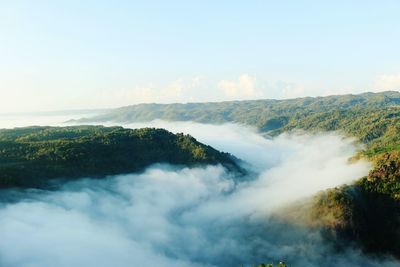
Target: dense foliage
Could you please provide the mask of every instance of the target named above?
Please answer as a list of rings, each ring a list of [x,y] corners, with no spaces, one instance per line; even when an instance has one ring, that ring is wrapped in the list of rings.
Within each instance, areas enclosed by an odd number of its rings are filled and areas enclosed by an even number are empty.
[[[287,264],[284,262],[280,262],[275,265],[272,263],[261,263],[257,265],[253,265],[252,267],[287,267]],[[242,267],[246,267],[243,265],[239,266]]]
[[[366,148],[357,155],[366,157],[374,162],[375,166],[367,177],[362,178],[353,184],[325,191],[316,196],[310,213],[312,220],[311,224],[322,228],[326,236],[330,238],[339,244],[340,240],[351,241],[362,246],[364,251],[390,253],[400,258],[400,187],[400,92],[367,93],[358,95],[347,95],[311,98],[311,97],[287,100],[268,100],[238,101],[215,103],[171,104],[167,105],[145,104],[126,107],[114,110],[103,115],[88,119],[82,121],[120,121],[124,122],[147,121],[158,119],[177,121],[185,121],[189,120],[206,123],[212,123],[235,122],[256,127],[262,133],[273,136],[286,131],[299,130],[310,132],[337,131],[349,136],[357,138]]]
[[[280,267],[287,267],[286,263],[282,262],[279,262],[279,263],[275,265],[272,263],[264,263],[266,264],[262,263],[257,266],[256,264],[254,267],[275,267],[273,266]]]
[[[78,126],[74,127],[31,127],[0,130],[0,187],[41,187],[46,186],[49,179],[58,178],[68,179],[86,176],[95,177],[139,171],[152,163],[164,163],[179,164],[190,166],[201,164],[222,164],[232,170],[240,171],[232,155],[219,152],[211,147],[201,144],[189,135],[179,134],[174,134],[162,129],[147,128],[131,130],[120,127],[85,126]]]
[[[261,263],[257,265],[253,265],[253,267],[275,267],[273,266],[280,267],[287,267],[286,263],[284,262],[280,262],[275,265],[272,263]],[[243,267],[245,266],[240,266]]]
[[[102,122],[106,121],[133,122],[149,121],[159,119],[173,121],[193,121],[207,123],[235,122],[256,127],[262,132],[269,135],[275,135],[285,131],[300,129],[308,131],[339,131],[349,136],[357,137],[361,141],[369,146],[365,154],[371,157],[377,154],[400,149],[400,92],[384,92],[382,93],[368,93],[357,95],[348,95],[321,97],[311,97],[285,100],[267,100],[235,101],[215,103],[161,104],[143,104],[125,107],[113,110],[105,114],[96,117],[80,120],[84,121],[95,121]]]
[[[311,211],[312,221],[323,228],[328,238],[345,241],[351,240],[362,246],[365,251],[372,252],[390,253],[395,256],[400,257],[400,172],[400,152],[394,152],[385,154],[379,157],[373,170],[370,171],[369,175],[357,181],[353,184],[325,191],[316,196]]]

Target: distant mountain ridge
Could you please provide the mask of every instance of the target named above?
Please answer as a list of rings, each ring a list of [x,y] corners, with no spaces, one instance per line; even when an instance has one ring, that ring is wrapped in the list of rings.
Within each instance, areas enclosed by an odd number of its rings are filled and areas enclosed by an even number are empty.
[[[338,95],[322,97],[309,97],[281,100],[268,99],[264,100],[250,100],[218,102],[193,103],[181,104],[177,103],[173,104],[140,104],[128,106],[110,110],[104,114],[80,120],[81,122],[90,121],[103,122],[107,121],[126,122],[143,122],[158,119],[170,121],[193,121],[205,123],[212,123],[235,122],[255,126],[260,129],[264,129],[272,118],[291,114],[295,112],[323,112],[367,107],[376,109],[400,105],[400,92],[394,91],[389,91],[380,93],[366,93],[355,95]]]
[[[257,128],[262,133],[273,136],[283,132],[299,129],[310,132],[321,131],[339,131],[348,136],[355,136],[362,142],[368,145],[365,155],[372,156],[378,153],[400,149],[400,92],[394,91],[377,93],[366,93],[355,95],[341,95],[322,97],[310,97],[282,100],[256,100],[207,103],[169,104],[142,104],[124,107],[112,110],[104,114],[88,118],[84,118],[77,121],[82,123],[87,122],[145,122],[158,119],[169,121],[193,121],[203,123],[217,124],[230,122],[253,126]]]
[[[309,224],[320,227],[325,237],[332,239],[334,244],[345,247],[351,244],[357,244],[366,252],[382,255],[389,254],[400,259],[400,179],[400,92],[390,91],[379,93],[367,93],[356,95],[345,95],[322,97],[312,97],[284,100],[265,100],[237,101],[213,103],[165,104],[144,104],[125,107],[113,110],[103,115],[81,120],[85,122],[103,122],[107,121],[122,122],[143,122],[158,119],[170,121],[191,121],[216,124],[230,122],[254,126],[262,133],[273,136],[287,131],[300,130],[307,132],[315,132],[338,131],[347,136],[355,137],[366,146],[358,155],[373,161],[374,167],[366,177],[361,178],[352,184],[324,191],[315,196],[309,210],[301,215],[310,219]]]

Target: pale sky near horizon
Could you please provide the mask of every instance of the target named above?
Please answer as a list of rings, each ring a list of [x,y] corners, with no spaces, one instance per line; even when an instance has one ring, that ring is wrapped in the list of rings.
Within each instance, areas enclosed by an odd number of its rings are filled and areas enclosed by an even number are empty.
[[[0,4],[0,112],[17,112],[115,107],[144,102],[192,102],[270,98],[286,98],[400,89],[400,1],[395,0],[367,1],[309,1],[305,0],[291,1],[168,1],[36,0],[2,0]]]

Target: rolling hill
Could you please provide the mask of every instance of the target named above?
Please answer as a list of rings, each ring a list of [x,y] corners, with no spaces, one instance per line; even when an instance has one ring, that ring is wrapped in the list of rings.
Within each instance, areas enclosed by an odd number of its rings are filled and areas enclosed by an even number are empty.
[[[362,177],[352,184],[327,190],[314,197],[311,207],[303,216],[308,217],[309,225],[320,227],[325,236],[339,246],[347,246],[349,242],[361,247],[367,253],[390,254],[400,258],[400,184],[400,93],[395,91],[378,93],[367,93],[356,95],[343,95],[323,97],[310,97],[286,100],[268,100],[238,101],[214,103],[163,104],[143,104],[119,108],[99,116],[82,119],[81,122],[140,122],[158,119],[170,121],[192,121],[216,124],[231,122],[253,126],[266,135],[273,136],[290,131],[319,132],[336,131],[346,136],[354,137],[366,147],[354,158],[363,157],[373,162],[374,166],[367,177]]]
[[[147,128],[131,130],[120,127],[85,126],[76,126],[72,127],[31,127],[0,130],[0,188],[19,187],[47,187],[48,181],[56,178],[67,180],[83,177],[103,177],[109,175],[137,172],[154,163],[164,163],[188,166],[194,166],[208,164],[221,164],[231,170],[240,172],[244,171],[237,165],[237,159],[226,153],[219,152],[211,147],[200,143],[191,136],[182,134],[174,134],[162,129]]]

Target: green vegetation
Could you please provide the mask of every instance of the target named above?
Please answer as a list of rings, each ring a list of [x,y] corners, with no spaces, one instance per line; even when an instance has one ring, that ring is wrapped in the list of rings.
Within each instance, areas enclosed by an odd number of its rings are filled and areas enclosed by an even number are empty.
[[[195,166],[201,164],[221,164],[232,170],[241,171],[235,161],[234,157],[226,153],[221,153],[209,146],[203,145],[189,135],[179,134],[175,135],[163,129],[146,128],[133,130],[120,127],[82,126],[75,127],[37,127],[17,128],[9,130],[0,130],[0,188],[15,187],[42,187],[47,186],[49,180],[55,178],[70,179],[82,177],[102,177],[108,175],[127,173],[139,171],[154,163],[166,163],[190,166]]]
[[[365,251],[377,253],[390,253],[400,258],[400,156],[400,92],[395,92],[376,93],[282,100],[264,100],[160,105],[156,104],[143,104],[116,109],[103,115],[81,121],[95,121],[140,122],[158,119],[173,121],[192,121],[216,124],[226,122],[234,122],[253,126],[266,135],[274,136],[287,131],[302,130],[308,132],[338,131],[348,136],[357,138],[366,148],[357,155],[370,159],[375,165],[368,176],[360,179],[353,184],[328,190],[317,195],[310,210],[311,224],[322,229],[326,237],[339,244],[350,241],[362,246]],[[119,127],[81,126],[60,128],[44,127],[34,127],[0,131],[0,187],[20,186],[25,187],[45,187],[49,179],[58,178],[72,179],[84,176],[100,177],[112,174],[127,173],[141,170],[152,163],[161,162],[191,166],[201,164],[222,164],[232,170],[239,170],[232,156],[217,151],[198,142],[190,136],[181,134],[176,135],[160,129],[148,129],[130,130]]]
[[[287,267],[286,263],[284,262],[279,262],[279,263],[275,265],[272,263],[261,263],[257,265],[253,265],[253,267]],[[243,265],[240,267],[244,267]]]
[[[339,131],[348,136],[356,137],[358,140],[367,145],[366,150],[362,152],[367,157],[371,158],[379,154],[393,151],[400,150],[400,106],[394,106],[390,107],[377,109],[365,108],[360,108],[343,111],[321,112],[313,115],[301,116],[292,119],[278,132],[300,129],[313,132],[320,131]]]
[[[273,136],[286,131],[295,130],[304,130],[309,132],[328,131],[338,131],[348,136],[355,137],[368,146],[363,154],[371,158],[378,154],[393,151],[400,150],[400,92],[367,93],[358,95],[346,95],[311,98],[311,97],[286,100],[267,100],[237,101],[214,103],[164,104],[143,104],[119,108],[99,116],[80,120],[82,122],[103,122],[107,121],[126,122],[140,122],[158,119],[170,121],[192,121],[217,124],[227,122],[233,122],[253,126],[259,129],[262,133]]]
[[[258,265],[254,265],[254,267],[275,267],[273,266],[280,267],[287,267],[286,263],[282,262],[280,262],[276,265],[275,265],[272,263],[262,263]]]
[[[216,123],[233,122],[253,126],[266,135],[274,136],[287,131],[300,130],[308,132],[316,132],[337,131],[349,137],[354,137],[366,147],[358,153],[357,157],[364,157],[374,162],[375,166],[368,176],[362,178],[353,184],[325,191],[316,196],[310,213],[312,220],[311,224],[322,228],[326,236],[338,243],[342,241],[352,241],[360,245],[368,252],[390,253],[400,258],[400,189],[400,93],[394,91],[379,93],[368,93],[357,95],[347,95],[285,100],[268,100],[238,101],[215,103],[171,104],[167,105],[145,104],[120,108],[99,116],[81,121],[109,121],[130,122],[149,121],[157,119],[173,121],[193,121],[205,123]]]
[[[311,211],[311,219],[314,224],[323,228],[327,237],[336,241],[345,240],[351,240],[362,246],[365,251],[377,253],[389,253],[400,258],[400,247],[399,243],[400,237],[400,152],[394,152],[379,157],[376,162],[376,166],[370,172],[368,176],[364,177],[352,184],[325,191],[316,196]]]

